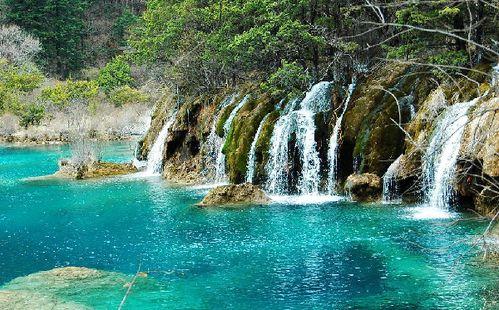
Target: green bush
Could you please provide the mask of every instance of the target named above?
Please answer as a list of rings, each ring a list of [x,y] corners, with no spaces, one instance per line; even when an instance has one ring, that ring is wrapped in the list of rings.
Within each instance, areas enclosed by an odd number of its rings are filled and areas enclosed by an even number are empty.
[[[45,110],[44,106],[39,104],[33,103],[29,103],[21,106],[21,107],[16,113],[20,118],[19,122],[21,126],[27,128],[31,125],[39,125],[41,121],[45,115]]]
[[[27,92],[39,87],[41,84],[44,78],[43,74],[33,65],[28,63],[23,65],[16,65],[11,63],[4,59],[0,59],[0,83],[4,85],[8,89],[25,92]]]
[[[97,82],[93,81],[75,81],[69,80],[64,83],[60,83],[52,87],[49,87],[42,90],[41,98],[45,100],[49,101],[60,107],[68,106],[71,102],[71,101],[80,99],[83,100],[91,100],[97,97],[99,89]]]
[[[109,97],[112,103],[117,107],[119,107],[128,104],[138,103],[142,103],[146,102],[149,98],[148,96],[140,91],[129,86],[125,86],[114,89],[110,94]]]
[[[129,64],[125,60],[123,56],[117,56],[102,69],[101,70],[97,79],[98,85],[105,91],[103,92],[109,93],[116,88],[123,86],[129,86],[133,84],[133,79],[131,76],[131,69]]]
[[[44,78],[41,72],[33,65],[29,64],[21,65],[17,65],[0,58],[0,113],[9,110],[16,113],[18,108],[19,108],[20,96],[37,88],[40,86]]]
[[[310,75],[301,67],[295,63],[290,63],[283,61],[281,67],[270,76],[267,82],[261,85],[263,90],[269,92],[274,98],[283,98],[287,96],[291,98],[298,96],[307,88],[311,81]]]

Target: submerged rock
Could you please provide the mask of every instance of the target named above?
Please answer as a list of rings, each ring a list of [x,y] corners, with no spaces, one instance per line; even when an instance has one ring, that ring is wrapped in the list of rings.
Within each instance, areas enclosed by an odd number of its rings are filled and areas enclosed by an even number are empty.
[[[380,199],[382,191],[382,182],[380,177],[374,174],[368,173],[363,174],[353,174],[348,177],[345,186],[345,191],[349,193],[353,200],[361,202],[370,202],[375,201]]]
[[[63,267],[31,274],[27,276],[17,278],[11,281],[0,288],[0,309],[93,309],[86,304],[87,296],[96,296],[95,294],[104,290],[111,290],[117,294],[116,298],[123,294],[123,285],[127,283],[129,277],[118,273],[103,271],[81,267]]]
[[[68,160],[61,160],[59,163],[59,171],[55,173],[55,177],[66,177],[79,180],[80,179],[86,179],[102,177],[122,175],[137,172],[137,168],[130,163],[123,163],[97,162],[87,163],[80,165],[75,165]]]
[[[253,204],[268,204],[271,200],[259,187],[249,183],[244,184],[219,186],[211,190],[205,197],[199,205],[200,206],[211,206],[230,205]]]
[[[43,310],[47,309],[54,310],[71,310],[92,309],[80,304],[62,300],[53,296],[46,296],[46,295],[31,291],[17,290],[4,290],[0,292],[0,308],[6,310],[13,310],[36,309]]]

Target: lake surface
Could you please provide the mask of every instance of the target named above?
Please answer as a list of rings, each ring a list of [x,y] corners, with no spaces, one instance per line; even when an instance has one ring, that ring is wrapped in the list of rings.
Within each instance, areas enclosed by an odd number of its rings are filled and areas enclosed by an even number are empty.
[[[85,181],[30,181],[25,178],[50,174],[56,171],[58,159],[68,154],[66,146],[34,147],[0,146],[0,285],[4,285],[14,278],[62,266],[81,266],[122,273],[131,278],[138,268],[149,273],[148,279],[137,281],[126,302],[124,309],[148,309],[169,308],[194,309],[233,308],[244,309],[277,308],[357,308],[432,309],[438,308],[480,309],[491,290],[497,291],[499,270],[484,266],[476,257],[477,249],[470,247],[470,239],[484,230],[488,223],[472,220],[457,221],[470,215],[458,215],[437,219],[416,216],[419,206],[358,204],[344,201],[310,204],[282,202],[266,206],[235,210],[223,209],[201,209],[194,206],[206,193],[205,189],[170,186],[159,178],[125,177]],[[117,308],[126,290],[122,287],[110,289],[93,287],[88,293],[82,288],[76,293],[58,293],[62,298],[100,309]],[[103,149],[104,160],[130,161],[133,151],[133,143],[107,143]]]

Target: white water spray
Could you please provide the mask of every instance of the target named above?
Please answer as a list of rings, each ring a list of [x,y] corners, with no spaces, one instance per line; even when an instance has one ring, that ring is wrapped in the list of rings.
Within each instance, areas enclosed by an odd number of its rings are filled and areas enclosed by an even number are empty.
[[[145,171],[145,175],[157,175],[162,172],[164,151],[166,140],[171,126],[175,120],[176,113],[174,113],[166,122],[163,126],[156,139],[148,155],[147,166]]]
[[[335,194],[336,192],[337,179],[338,163],[338,152],[340,135],[340,131],[344,115],[348,109],[348,105],[351,99],[351,97],[355,88],[355,78],[348,88],[348,93],[344,105],[342,112],[338,118],[329,141],[328,156],[329,169],[328,176],[328,194]]]
[[[259,136],[260,136],[263,127],[269,115],[268,113],[262,120],[258,128],[252,143],[249,151],[247,164],[246,181],[248,183],[253,183],[254,173],[255,175],[256,155],[256,148]]]
[[[458,103],[447,108],[434,131],[433,136],[423,158],[423,171],[425,190],[425,200],[429,208],[435,208],[438,210],[447,210],[452,201],[454,193],[452,185],[455,175],[457,161],[461,144],[461,139],[468,119],[467,115],[468,109],[477,103],[479,97],[469,102]]]
[[[315,138],[315,124],[314,117],[317,112],[326,111],[330,108],[330,96],[331,82],[320,82],[312,87],[300,104],[300,110],[293,110],[296,100],[289,103],[293,105],[289,109],[285,109],[285,113],[279,119],[275,125],[271,140],[271,144],[269,152],[269,160],[266,166],[266,170],[268,178],[266,188],[271,194],[289,194],[290,190],[288,182],[291,171],[289,160],[289,142],[293,134],[296,136],[296,146],[302,165],[301,174],[298,179],[297,188],[299,194],[317,194],[319,190],[320,176],[320,161]]]
[[[220,112],[229,105],[233,103],[235,95],[233,94],[224,99],[217,109],[216,115],[213,119],[210,133],[204,145],[205,149],[205,162],[207,170],[208,171],[216,174],[217,160],[220,150],[223,144],[223,138],[219,137],[216,132],[216,127],[220,116]]]
[[[383,176],[383,189],[382,200],[384,203],[397,202],[400,198],[398,187],[396,180],[397,173],[400,166],[400,162],[403,156],[404,155],[400,155],[389,167]]]

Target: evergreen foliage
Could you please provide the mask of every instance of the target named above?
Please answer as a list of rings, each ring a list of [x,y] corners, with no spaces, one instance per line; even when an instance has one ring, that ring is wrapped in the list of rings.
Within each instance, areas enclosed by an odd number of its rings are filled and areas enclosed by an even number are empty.
[[[71,73],[77,71],[82,68],[84,59],[82,43],[84,32],[84,22],[83,15],[88,3],[84,0],[4,0],[9,9],[7,16],[9,22],[16,24],[29,32],[41,41],[43,48],[42,55],[46,69],[62,77],[66,77]]]

